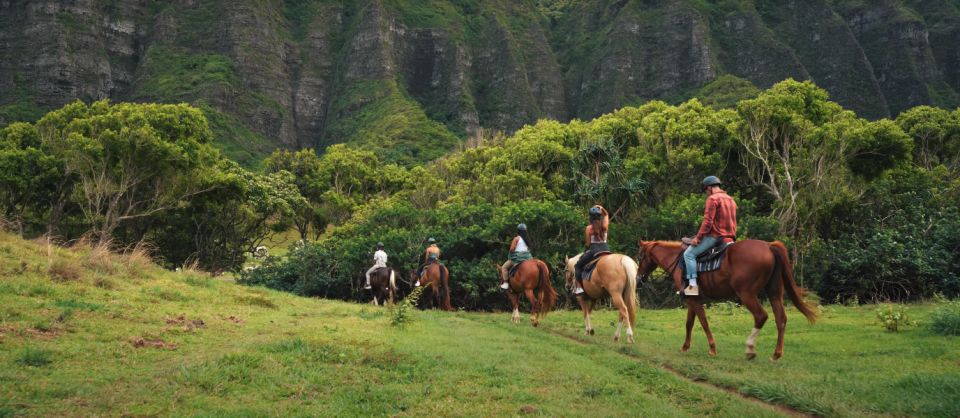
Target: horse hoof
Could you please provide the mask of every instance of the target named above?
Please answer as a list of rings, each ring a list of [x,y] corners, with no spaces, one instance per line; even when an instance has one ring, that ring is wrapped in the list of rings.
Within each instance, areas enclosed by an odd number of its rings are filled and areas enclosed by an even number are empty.
[[[746,359],[749,360],[754,360],[756,357],[756,353],[747,353],[746,355]]]
[[[782,353],[774,353],[770,360],[775,362],[782,358]]]
[[[590,335],[594,335],[595,333],[593,329],[590,329],[589,332]]]
[[[690,347],[688,346],[684,346],[678,351],[681,352],[686,352],[688,351]]]
[[[718,354],[717,353],[715,349],[712,349],[708,351],[708,355],[712,357],[714,357]]]
[[[627,342],[630,344],[633,344],[635,342],[633,337],[628,336]]]
[[[618,342],[619,341],[619,337],[618,336],[614,336],[613,339],[614,342]]]

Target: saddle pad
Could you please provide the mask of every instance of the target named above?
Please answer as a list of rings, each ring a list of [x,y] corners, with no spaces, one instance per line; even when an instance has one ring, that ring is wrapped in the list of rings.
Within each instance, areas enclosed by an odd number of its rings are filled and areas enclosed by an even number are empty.
[[[718,270],[720,267],[723,259],[723,255],[728,247],[734,243],[726,243],[726,244],[712,248],[697,258],[697,272],[708,272]],[[686,268],[681,259],[680,266],[683,271],[683,276],[686,276],[685,272]]]
[[[583,281],[589,281],[596,266],[599,260],[604,256],[611,254],[611,251],[604,251],[598,253],[595,258],[586,264],[583,269],[581,274]]]

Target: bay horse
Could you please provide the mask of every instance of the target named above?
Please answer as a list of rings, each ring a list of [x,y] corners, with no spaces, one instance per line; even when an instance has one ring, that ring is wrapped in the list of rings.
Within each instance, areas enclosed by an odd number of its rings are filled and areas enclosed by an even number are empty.
[[[530,322],[536,328],[544,316],[552,310],[558,296],[551,283],[549,267],[541,260],[534,258],[520,263],[516,268],[514,275],[508,279],[509,288],[507,295],[513,306],[512,322],[520,323],[519,302],[520,295],[525,294],[530,303],[531,307]],[[507,275],[507,271],[501,273]]]
[[[583,289],[585,293],[577,296],[578,301],[584,314],[585,330],[585,335],[593,335],[594,331],[590,319],[590,314],[596,301],[609,296],[613,305],[619,312],[617,328],[613,339],[618,342],[624,321],[627,321],[627,342],[634,343],[633,329],[638,302],[636,291],[637,287],[638,267],[634,260],[624,254],[609,254],[600,257],[590,279],[583,282]],[[582,254],[565,260],[566,269],[565,273],[566,285],[568,289],[573,290],[575,285],[574,273],[576,264]]]
[[[447,268],[438,262],[434,262],[424,267],[418,282],[420,286],[430,286],[431,297],[428,302],[431,307],[438,306],[447,311],[454,311],[450,301],[449,272]],[[411,269],[411,281],[417,281],[417,271]]]
[[[725,251],[719,270],[699,273],[698,282],[701,296],[719,300],[730,300],[738,298],[754,317],[754,327],[746,342],[746,356],[749,361],[756,357],[755,345],[757,337],[768,317],[758,298],[765,292],[773,309],[779,338],[771,360],[779,360],[783,354],[784,334],[787,320],[784,305],[784,289],[798,310],[813,324],[816,319],[816,312],[804,299],[804,290],[796,285],[786,246],[780,241],[741,240],[731,245]],[[641,278],[647,277],[659,266],[671,276],[678,291],[682,289],[681,267],[684,248],[680,242],[670,241],[639,242],[640,271]],[[686,339],[680,351],[685,353],[690,347],[694,317],[698,318],[709,343],[709,355],[716,356],[716,343],[710,330],[700,297],[686,297],[687,308]]]
[[[394,269],[387,267],[383,267],[375,270],[371,273],[370,282],[373,299],[372,301],[374,305],[379,305],[379,302],[383,302],[384,305],[395,302],[396,294],[398,290],[396,280],[397,273]]]

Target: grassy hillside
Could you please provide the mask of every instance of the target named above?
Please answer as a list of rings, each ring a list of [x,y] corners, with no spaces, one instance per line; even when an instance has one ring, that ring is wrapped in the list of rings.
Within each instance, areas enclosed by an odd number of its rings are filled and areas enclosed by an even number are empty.
[[[885,333],[874,323],[873,308],[830,307],[816,327],[802,323],[792,309],[785,359],[778,363],[742,359],[742,343],[751,325],[745,313],[732,307],[710,310],[721,353],[715,358],[706,357],[704,337],[698,331],[692,352],[680,354],[682,311],[640,311],[637,344],[631,346],[609,342],[613,312],[597,313],[598,336],[579,337],[580,319],[577,312],[554,312],[540,329],[509,323],[508,314],[417,312],[412,323],[393,328],[384,308],[299,297],[272,291],[240,286],[191,271],[170,272],[157,269],[140,256],[118,256],[87,249],[63,249],[0,234],[0,416],[81,416],[126,414],[140,416],[355,416],[359,415],[466,416],[542,415],[547,416],[772,416],[792,412],[770,404],[826,415],[904,415],[955,416],[960,413],[957,341],[913,327],[896,334]],[[772,325],[761,335],[760,350],[772,350]],[[923,322],[931,307],[912,305],[910,313]]]

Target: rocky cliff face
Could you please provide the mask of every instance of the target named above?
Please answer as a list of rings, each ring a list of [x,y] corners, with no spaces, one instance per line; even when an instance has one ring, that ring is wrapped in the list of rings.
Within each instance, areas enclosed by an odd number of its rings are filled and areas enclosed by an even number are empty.
[[[757,0],[753,1],[631,0],[566,1],[338,0],[113,0],[28,1],[0,0],[0,125],[31,117],[75,99],[88,100],[188,101],[205,109],[228,154],[252,160],[275,146],[304,147],[350,142],[372,147],[387,158],[408,163],[436,157],[481,128],[512,131],[539,118],[589,118],[619,107],[652,99],[683,100],[722,75],[733,75],[764,88],[785,78],[810,79],[827,89],[838,102],[870,118],[888,117],[918,104],[957,106],[960,102],[960,5],[959,0]]]

